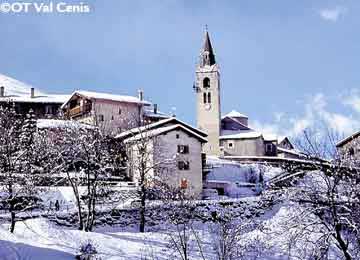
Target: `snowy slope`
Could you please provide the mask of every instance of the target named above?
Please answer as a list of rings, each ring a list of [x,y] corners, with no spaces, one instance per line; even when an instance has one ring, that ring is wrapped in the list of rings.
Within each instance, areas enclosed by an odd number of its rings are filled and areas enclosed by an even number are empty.
[[[109,227],[100,228],[93,232],[86,232],[55,225],[43,218],[38,218],[16,223],[15,234],[9,234],[7,223],[0,225],[0,259],[50,259],[54,260],[67,259],[73,259],[81,242],[91,239],[95,245],[102,259],[108,259],[112,260],[129,259],[133,260],[138,259],[176,259],[169,247],[169,237],[165,234],[171,232],[170,226],[167,232],[147,232],[142,234],[135,232],[125,232]],[[295,230],[288,231],[289,217],[296,216],[298,208],[294,205],[282,204],[267,212],[258,219],[262,224],[253,230],[243,233],[238,241],[239,250],[245,251],[242,260],[259,259],[276,260],[301,259],[305,252],[299,250],[297,254],[290,258],[287,255],[292,234]],[[203,230],[200,233],[204,243],[204,252],[207,259],[212,260],[216,259],[210,243],[211,238],[208,227],[204,224],[198,223],[197,230]],[[302,250],[315,250],[313,242],[316,238],[308,236],[300,241],[304,245]],[[190,259],[201,260],[200,256],[193,251]],[[190,250],[197,250],[194,243]]]
[[[0,74],[0,86],[4,86],[5,88],[5,94],[6,96],[11,95],[15,95],[19,96],[24,95],[28,95],[30,94],[30,90],[32,86],[22,82],[15,79],[2,74]],[[37,91],[37,94],[40,95],[44,95],[45,93],[40,92],[42,91]]]

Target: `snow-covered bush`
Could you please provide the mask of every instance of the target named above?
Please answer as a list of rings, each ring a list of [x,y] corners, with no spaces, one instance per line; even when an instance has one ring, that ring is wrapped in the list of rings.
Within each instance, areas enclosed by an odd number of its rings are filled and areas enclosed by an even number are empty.
[[[87,240],[82,242],[79,247],[79,251],[76,257],[76,259],[83,260],[99,260],[102,259],[98,256],[96,255],[98,254],[97,247],[93,241],[89,239]]]

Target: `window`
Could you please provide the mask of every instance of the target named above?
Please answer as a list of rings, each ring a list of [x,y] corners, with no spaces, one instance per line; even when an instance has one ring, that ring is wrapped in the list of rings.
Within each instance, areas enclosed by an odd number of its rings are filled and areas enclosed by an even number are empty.
[[[122,113],[122,111],[120,107],[118,113],[120,116]]]
[[[181,170],[189,170],[190,168],[190,163],[187,161],[179,161],[178,164],[178,169]]]
[[[352,156],[355,154],[355,151],[353,147],[350,147],[349,150],[349,155]]]
[[[48,104],[45,108],[45,114],[53,114],[53,107],[49,105]]]
[[[206,77],[205,79],[204,77],[203,83],[203,87],[206,88],[210,88],[210,79]]]
[[[209,91],[208,96],[208,103],[211,103],[211,93]]]
[[[104,115],[98,115],[98,120],[99,122],[103,122],[104,120]]]
[[[204,104],[207,103],[207,98],[206,93],[203,93],[203,100]]]
[[[266,151],[271,153],[273,149],[272,150],[273,146],[271,143],[267,143],[269,144],[266,144]]]
[[[178,134],[176,134],[176,139],[179,139],[180,137],[180,135]]]
[[[232,149],[233,147],[234,149],[234,143],[232,142],[228,142],[228,148]]]
[[[188,180],[186,178],[182,178],[180,184],[180,188],[183,189],[187,189],[188,187]]]
[[[114,116],[112,114],[111,120],[114,120]]]
[[[187,145],[178,145],[178,153],[183,154],[188,154],[189,152],[189,146]]]

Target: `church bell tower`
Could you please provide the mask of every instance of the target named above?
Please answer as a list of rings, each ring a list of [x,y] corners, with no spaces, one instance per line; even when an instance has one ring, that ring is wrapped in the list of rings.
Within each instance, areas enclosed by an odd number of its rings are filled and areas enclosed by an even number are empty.
[[[207,28],[206,27],[203,46],[200,53],[200,58],[196,70],[196,79],[194,85],[194,89],[196,94],[197,112],[197,127],[208,134],[208,143],[205,144],[203,153],[204,152],[209,155],[220,155],[220,144],[219,139],[220,135],[221,119],[220,92],[220,73],[218,64],[216,62],[214,53]]]

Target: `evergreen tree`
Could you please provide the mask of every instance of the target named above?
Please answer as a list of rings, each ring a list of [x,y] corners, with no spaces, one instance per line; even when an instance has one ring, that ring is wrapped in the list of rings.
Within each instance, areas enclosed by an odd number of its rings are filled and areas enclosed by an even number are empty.
[[[22,125],[22,131],[20,140],[23,147],[26,148],[32,145],[34,141],[34,135],[36,131],[36,120],[35,115],[32,109],[30,109],[28,114],[27,114],[23,124]]]
[[[10,232],[13,232],[15,227],[15,213],[17,201],[16,178],[22,158],[21,147],[19,144],[19,140],[21,132],[21,118],[17,115],[13,106],[7,105],[9,106],[0,107],[0,171],[3,181],[3,186],[4,192],[2,198],[3,207],[7,208],[10,212],[11,218]]]

